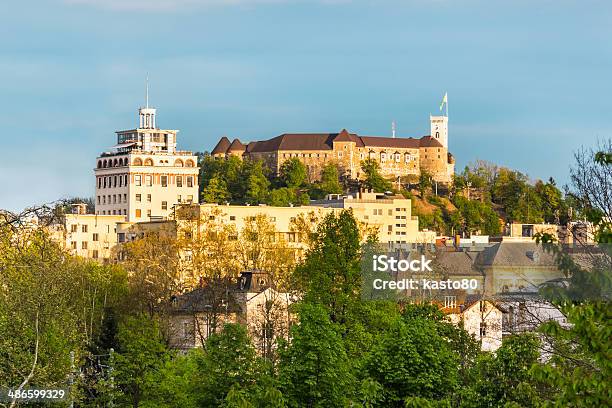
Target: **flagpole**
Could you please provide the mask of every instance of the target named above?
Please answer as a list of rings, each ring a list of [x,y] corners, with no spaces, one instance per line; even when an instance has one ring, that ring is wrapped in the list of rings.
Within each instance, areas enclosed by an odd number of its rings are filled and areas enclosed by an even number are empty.
[[[448,120],[448,96],[447,92],[445,93],[446,97],[446,116]]]

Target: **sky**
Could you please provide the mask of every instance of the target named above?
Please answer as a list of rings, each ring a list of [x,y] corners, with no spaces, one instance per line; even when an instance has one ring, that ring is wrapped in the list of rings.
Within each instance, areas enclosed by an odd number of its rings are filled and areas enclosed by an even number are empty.
[[[114,131],[136,127],[138,107],[144,104],[145,78],[149,77],[151,105],[157,108],[157,126],[179,130],[179,149],[199,151],[211,150],[222,135],[246,141],[267,139],[288,132],[337,132],[344,128],[361,135],[391,135],[391,122],[396,120],[398,137],[419,137],[429,133],[429,113],[436,114],[444,91],[449,93],[449,145],[459,169],[476,160],[486,160],[524,172],[533,179],[554,177],[560,185],[567,183],[574,150],[612,136],[611,112],[612,108],[612,1],[518,0],[509,1],[451,0],[39,0],[4,2],[0,9],[0,207],[13,211],[65,197],[95,195],[93,170],[96,157],[116,143]]]

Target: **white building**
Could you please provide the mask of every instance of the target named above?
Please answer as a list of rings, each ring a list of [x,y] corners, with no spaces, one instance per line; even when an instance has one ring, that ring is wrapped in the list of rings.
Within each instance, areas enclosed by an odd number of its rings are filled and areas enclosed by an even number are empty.
[[[129,222],[147,221],[154,217],[166,217],[171,211],[174,204],[182,202],[198,202],[198,175],[197,158],[192,152],[176,150],[178,131],[156,128],[156,109],[149,107],[147,102],[147,107],[139,109],[139,125],[137,129],[117,131],[117,143],[110,152],[104,152],[98,157],[95,170],[96,182],[95,211],[96,215],[122,215]]]
[[[461,326],[481,344],[481,350],[493,352],[501,347],[503,334],[503,321],[504,315],[502,310],[495,304],[488,300],[483,299],[467,302],[459,313],[455,313],[449,314],[450,322]]]

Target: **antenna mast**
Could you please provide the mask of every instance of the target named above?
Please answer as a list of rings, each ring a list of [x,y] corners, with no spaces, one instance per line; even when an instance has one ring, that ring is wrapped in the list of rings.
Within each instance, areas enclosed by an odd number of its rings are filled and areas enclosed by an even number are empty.
[[[148,74],[146,77],[146,92],[145,96],[146,104],[146,108],[149,108],[149,87]]]
[[[392,121],[392,138],[395,138],[396,136],[396,125],[395,121]]]

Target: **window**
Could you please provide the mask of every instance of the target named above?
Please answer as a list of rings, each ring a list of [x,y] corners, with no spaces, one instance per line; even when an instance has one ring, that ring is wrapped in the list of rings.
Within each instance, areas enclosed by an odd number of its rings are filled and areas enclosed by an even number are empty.
[[[230,220],[233,221],[237,220],[236,219],[236,217],[232,215],[231,217],[230,215]]]
[[[191,322],[187,321],[184,321],[183,324],[183,337],[186,338],[190,338],[192,331],[192,326]]]
[[[117,176],[114,176],[113,181],[113,187],[117,187]]]
[[[101,204],[101,197],[99,196],[97,196],[97,204]]]
[[[480,335],[481,337],[485,337],[486,335],[486,330],[487,326],[485,322],[481,322],[480,325]]]
[[[141,202],[142,197],[141,194],[136,194],[135,198],[136,202]]]
[[[161,181],[161,186],[163,187],[167,187],[168,183],[168,176],[164,175],[162,175],[160,179]]]
[[[135,185],[137,186],[141,186],[142,184],[142,176],[140,175],[135,175],[134,179],[135,181]]]
[[[395,160],[396,162],[400,162],[401,158],[401,157],[400,153],[396,153],[395,156]]]
[[[444,301],[444,307],[447,308],[456,308],[457,306],[457,301],[456,296],[445,296]]]
[[[182,187],[183,183],[182,182],[182,176],[176,176],[176,183],[177,187]]]
[[[76,251],[77,247],[77,243],[76,241],[72,241],[71,244],[71,249],[75,249]]]
[[[88,231],[88,226],[86,225],[82,225],[82,231],[83,233],[87,233]]]
[[[391,216],[392,216],[393,212],[393,210],[391,209],[388,210],[388,215]]]
[[[152,187],[152,176],[150,175],[146,175],[145,178],[145,185],[150,187],[151,185]]]
[[[98,241],[99,239],[99,234],[97,233],[93,233],[93,237],[92,240],[94,241]]]
[[[127,186],[128,182],[128,175],[126,175],[128,174],[124,175],[124,186]]]
[[[373,209],[373,215],[382,215],[382,209]]]
[[[168,207],[167,202],[168,201],[162,201],[161,204],[161,209],[163,210],[167,210]]]
[[[98,178],[98,188],[101,188],[102,186],[102,178]]]
[[[183,196],[179,195],[177,197],[177,202],[180,203],[182,202],[182,197]]]
[[[93,250],[92,253],[92,258],[97,259],[99,257],[98,250]]]
[[[136,209],[135,212],[137,218],[140,218],[141,216],[141,209]]]
[[[381,153],[380,156],[381,163],[382,161],[383,163],[386,159],[386,155],[385,153]]]
[[[147,202],[151,202],[152,199],[151,194],[147,194]]]
[[[193,203],[193,195],[188,195],[187,198],[187,202],[191,203],[192,201]]]
[[[76,233],[77,231],[78,226],[76,224],[72,224],[74,225],[71,225],[71,232]]]
[[[127,203],[127,194],[124,193],[123,195],[123,199],[124,203]]]
[[[288,242],[296,242],[296,233],[294,232],[290,232],[286,234],[288,234]]]
[[[188,176],[187,179],[187,187],[193,187],[193,178],[192,176]]]
[[[149,208],[147,211],[147,217],[151,217],[151,211]]]
[[[87,249],[88,246],[87,243],[88,245],[87,241],[83,241],[82,244],[82,249]]]
[[[122,243],[125,242],[125,233],[118,233],[118,242]]]

